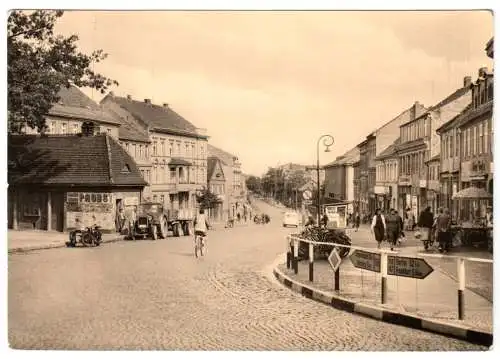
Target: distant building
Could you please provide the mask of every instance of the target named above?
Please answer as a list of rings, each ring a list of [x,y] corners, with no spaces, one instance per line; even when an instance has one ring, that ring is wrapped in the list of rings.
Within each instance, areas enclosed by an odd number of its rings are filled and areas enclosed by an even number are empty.
[[[31,229],[65,231],[95,224],[99,225],[104,232],[116,231],[117,202],[122,200],[126,213],[140,202],[143,188],[147,183],[143,180],[133,159],[127,154],[113,137],[103,134],[93,136],[90,132],[88,136],[76,135],[13,135],[8,137],[8,227],[14,229]]]
[[[399,176],[398,167],[398,158],[396,154],[396,148],[400,141],[400,139],[398,138],[375,158],[377,168],[376,175],[376,183],[375,190],[377,201],[377,207],[386,210],[392,208],[397,209],[397,200],[398,174]]]
[[[348,212],[353,212],[355,208],[354,169],[355,165],[359,163],[359,147],[355,147],[341,156],[337,157],[336,160],[324,166],[325,172],[325,196],[331,199],[334,199],[351,202],[348,206]]]
[[[141,159],[140,168],[148,183],[143,197],[151,201],[163,203],[166,208],[172,211],[179,211],[184,217],[194,217],[194,210],[197,206],[196,194],[207,185],[207,145],[208,137],[205,129],[198,128],[171,109],[168,104],[158,105],[152,103],[149,98],[142,101],[134,100],[131,96],[120,97],[110,93],[101,102],[102,106],[114,115],[129,131],[129,136],[122,135],[121,142],[124,147]],[[151,145],[141,148],[140,139],[147,139]]]
[[[219,201],[213,208],[208,209],[208,213],[210,221],[215,222],[220,222],[226,220],[229,212],[229,201],[226,189],[227,186],[232,184],[227,182],[225,173],[229,172],[233,169],[226,165],[222,160],[217,157],[210,156],[207,160],[208,167],[207,174],[207,184],[210,191],[218,197]]]
[[[465,109],[471,101],[470,78],[465,77],[462,87],[458,89],[437,104],[431,107],[423,114],[400,126],[400,143],[396,149],[399,159],[398,208],[410,208],[417,219],[420,212],[434,200],[435,192],[428,190],[428,170],[426,164],[429,160],[440,154],[440,140],[436,130]]]
[[[213,158],[217,158],[222,169],[225,181],[225,192],[224,197],[225,201],[223,205],[224,211],[224,219],[236,217],[238,212],[243,216],[247,197],[246,188],[242,174],[241,164],[237,156],[223,150],[212,145],[208,144],[208,155]]]

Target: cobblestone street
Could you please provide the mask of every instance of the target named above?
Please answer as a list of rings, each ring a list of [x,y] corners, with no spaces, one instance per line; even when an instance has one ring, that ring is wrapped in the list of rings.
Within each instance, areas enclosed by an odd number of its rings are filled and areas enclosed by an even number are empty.
[[[273,221],[267,226],[250,226],[214,230],[209,233],[207,256],[197,260],[193,254],[192,238],[185,237],[156,241],[119,242],[95,248],[62,248],[9,255],[9,341],[12,348],[49,349],[100,349],[269,350],[483,350],[485,348],[441,336],[380,322],[327,307],[300,296],[283,287],[271,278],[271,267],[277,256],[284,251],[284,235],[289,230],[281,228],[281,211],[261,204]]]

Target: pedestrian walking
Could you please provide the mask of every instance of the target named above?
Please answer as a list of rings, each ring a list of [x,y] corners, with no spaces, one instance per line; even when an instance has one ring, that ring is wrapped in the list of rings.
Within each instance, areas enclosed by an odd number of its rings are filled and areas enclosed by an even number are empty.
[[[134,206],[131,211],[128,225],[129,231],[129,235],[133,235],[133,231],[137,218],[137,206]]]
[[[444,210],[442,208],[438,211],[440,212],[436,219],[436,229],[438,238],[439,246],[439,250],[442,252],[448,252],[451,247],[450,229],[451,223],[451,218],[448,209]]]
[[[401,224],[400,217],[396,213],[395,209],[390,209],[389,214],[385,218],[386,229],[387,239],[390,245],[391,250],[393,250],[397,243],[401,230]]]
[[[325,213],[322,218],[322,223],[323,227],[325,227],[326,229],[329,220],[328,216],[325,214],[327,213]]]
[[[358,211],[356,211],[354,221],[355,231],[357,232],[360,226],[361,219],[360,214]]]
[[[400,224],[400,231],[398,235],[398,240],[396,241],[400,244],[401,243],[403,238],[405,238],[404,227],[404,223],[402,218],[399,214],[399,213],[395,208],[395,214]]]
[[[419,217],[418,224],[417,224],[419,228],[420,228],[422,232],[423,238],[430,242],[432,238],[432,230],[434,222],[434,215],[431,211],[431,206],[427,206],[424,211],[422,211]]]
[[[371,227],[371,231],[375,237],[375,239],[377,242],[377,248],[381,249],[381,242],[384,240],[386,231],[386,225],[385,218],[382,213],[380,209],[376,209],[375,214],[373,217]]]

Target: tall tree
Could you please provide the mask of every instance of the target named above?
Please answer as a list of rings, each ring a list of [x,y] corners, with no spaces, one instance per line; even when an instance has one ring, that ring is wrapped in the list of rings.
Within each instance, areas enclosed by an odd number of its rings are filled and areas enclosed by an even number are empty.
[[[246,182],[247,189],[255,193],[260,193],[261,191],[261,179],[258,177],[251,175],[247,177]]]
[[[8,130],[12,133],[20,133],[24,126],[37,129],[42,132],[45,128],[45,116],[53,104],[59,101],[58,93],[62,86],[68,87],[73,84],[79,87],[88,87],[96,89],[103,93],[112,85],[119,85],[116,81],[95,72],[92,68],[92,63],[98,63],[108,56],[101,50],[97,50],[88,55],[79,51],[76,44],[78,35],[63,36],[54,34],[53,29],[58,19],[63,15],[63,11],[36,10],[31,12],[21,11],[12,11],[8,19],[7,30],[8,80]]]
[[[217,203],[220,203],[221,201],[217,195],[216,195],[207,188],[206,188],[202,190],[202,192],[198,195],[197,196],[197,201],[200,205],[203,208],[210,209],[215,207]]]

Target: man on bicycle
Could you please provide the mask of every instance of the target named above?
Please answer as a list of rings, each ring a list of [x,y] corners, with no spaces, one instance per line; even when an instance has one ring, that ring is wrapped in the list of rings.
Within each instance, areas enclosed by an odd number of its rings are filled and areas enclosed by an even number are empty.
[[[200,208],[199,212],[196,217],[194,221],[195,231],[195,241],[198,236],[199,236],[201,240],[201,244],[203,247],[204,243],[204,237],[206,236],[207,232],[207,231],[210,227],[206,216],[204,213],[204,209]]]

